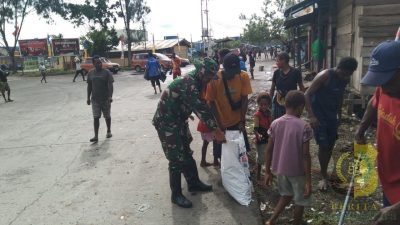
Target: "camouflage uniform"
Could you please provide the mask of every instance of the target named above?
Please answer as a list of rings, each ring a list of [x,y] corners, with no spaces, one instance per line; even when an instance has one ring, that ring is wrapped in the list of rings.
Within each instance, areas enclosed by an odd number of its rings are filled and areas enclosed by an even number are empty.
[[[196,69],[180,79],[175,79],[162,94],[161,98],[152,122],[156,129],[166,157],[169,161],[169,170],[172,172],[184,172],[185,164],[193,160],[192,156],[193,152],[190,148],[190,144],[193,139],[191,135],[187,121],[189,116],[194,112],[205,124],[210,130],[214,130],[218,127],[216,121],[209,107],[205,101],[200,98],[200,94],[202,82],[198,74],[201,69],[212,71],[217,65],[215,61],[206,60],[202,62],[195,63]]]

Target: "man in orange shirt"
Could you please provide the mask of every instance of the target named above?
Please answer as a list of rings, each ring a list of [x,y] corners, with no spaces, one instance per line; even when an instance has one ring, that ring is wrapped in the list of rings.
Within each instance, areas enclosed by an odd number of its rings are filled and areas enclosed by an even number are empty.
[[[246,122],[245,118],[248,106],[248,95],[252,93],[252,90],[248,74],[240,69],[240,61],[239,57],[233,53],[228,53],[223,60],[223,68],[217,74],[219,80],[213,80],[208,84],[205,98],[209,103],[214,114],[218,122],[219,127],[223,130],[241,130],[244,134],[246,139],[245,121]]]

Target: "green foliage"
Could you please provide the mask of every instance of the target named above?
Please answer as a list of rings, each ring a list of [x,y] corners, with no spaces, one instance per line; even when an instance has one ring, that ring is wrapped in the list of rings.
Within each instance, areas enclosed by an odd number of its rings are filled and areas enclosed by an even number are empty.
[[[255,45],[264,45],[274,40],[278,40],[284,43],[287,42],[288,34],[283,25],[285,19],[283,13],[285,9],[289,7],[302,1],[303,0],[264,0],[262,11],[264,16],[256,16],[254,13],[249,19],[244,15],[242,14],[238,17],[242,20],[247,20],[248,22],[244,29],[243,40]]]
[[[108,24],[112,22],[115,23],[117,19],[115,13],[113,12],[114,8],[109,6],[109,0],[85,0],[85,4],[79,4],[69,3],[65,4],[66,11],[62,15],[65,19],[78,26],[88,23],[93,30],[96,24],[100,25],[101,29],[108,29]]]
[[[268,25],[267,25],[266,21],[259,17],[258,17],[254,14],[250,18],[248,23],[244,29],[243,40],[249,43],[256,45],[262,45],[267,42],[269,41],[270,33],[270,29],[268,29]]]
[[[142,28],[144,32],[145,30],[145,24],[144,17],[151,12],[150,8],[141,0],[116,0],[111,7],[116,9],[118,17],[122,18],[124,22],[126,37],[126,42],[128,45],[128,57],[129,63],[131,60],[131,43],[134,42],[131,31],[131,23],[135,23],[141,21],[142,23]],[[145,40],[144,36],[143,38],[138,38],[141,40]],[[145,31],[143,34],[145,35]]]
[[[238,48],[240,47],[241,43],[241,41],[239,40],[235,41],[231,41],[226,43],[224,47],[231,49]]]
[[[39,0],[2,0],[0,3],[0,45],[4,46],[8,52],[11,60],[11,64],[15,66],[15,59],[14,54],[21,30],[23,30],[23,26],[25,17],[28,13],[36,12],[39,16],[40,15],[48,21],[46,22],[51,22],[50,15],[52,13],[57,13],[63,16],[64,10],[62,1],[56,0],[45,0],[47,1]],[[14,34],[12,40],[6,38],[10,33]],[[14,25],[11,30],[6,30],[8,24]],[[15,72],[17,68],[13,67],[13,71]]]
[[[145,5],[144,0],[85,0],[85,4],[77,4],[71,3],[65,4],[66,11],[61,15],[66,19],[70,21],[75,25],[78,26],[89,23],[91,30],[84,39],[90,39],[92,42],[88,49],[90,54],[96,54],[103,55],[110,50],[114,46],[118,45],[119,40],[114,29],[109,30],[108,27],[111,22],[116,23],[118,17],[122,18],[124,22],[127,39],[129,56],[130,56],[130,48],[132,40],[132,35],[130,27],[132,23],[138,22],[142,20],[144,16],[150,13],[150,8]],[[100,30],[96,30],[96,25],[100,25]]]
[[[107,52],[109,52],[113,47],[114,46],[118,45],[119,40],[117,36],[117,34],[114,28],[114,27],[110,30],[103,29],[99,30],[94,30],[90,31],[87,35],[87,38],[92,41],[91,42],[88,47],[88,51],[90,55],[96,55],[105,56]]]

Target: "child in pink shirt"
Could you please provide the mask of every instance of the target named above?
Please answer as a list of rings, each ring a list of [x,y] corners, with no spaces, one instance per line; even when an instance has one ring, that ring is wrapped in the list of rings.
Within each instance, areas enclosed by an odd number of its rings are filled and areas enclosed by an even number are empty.
[[[309,150],[309,143],[313,136],[312,128],[308,123],[300,119],[305,105],[305,98],[303,92],[294,90],[288,92],[285,98],[285,102],[286,114],[279,118],[273,121],[268,132],[269,136],[265,157],[266,174],[265,175],[265,185],[272,185],[272,172],[277,176],[278,189],[281,196],[272,216],[265,224],[268,225],[274,225],[279,215],[290,202],[294,199],[295,208],[293,225],[301,225],[305,205],[306,206],[311,206],[311,158]]]

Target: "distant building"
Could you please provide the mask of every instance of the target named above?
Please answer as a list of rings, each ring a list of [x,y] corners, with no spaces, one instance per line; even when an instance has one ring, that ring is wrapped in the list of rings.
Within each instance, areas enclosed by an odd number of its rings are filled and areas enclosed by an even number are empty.
[[[136,43],[132,43],[131,52],[134,53],[150,52],[154,50],[156,52],[165,54],[174,52],[180,56],[184,58],[188,58],[188,50],[191,46],[190,42],[189,42],[185,39],[169,39],[165,40],[160,40],[150,41]],[[118,58],[121,54],[121,50],[112,50],[109,54],[110,59],[111,58]],[[124,50],[124,54],[126,58],[127,56],[127,48],[125,45]]]
[[[180,39],[179,38],[178,36],[164,36],[164,40],[176,39]]]

